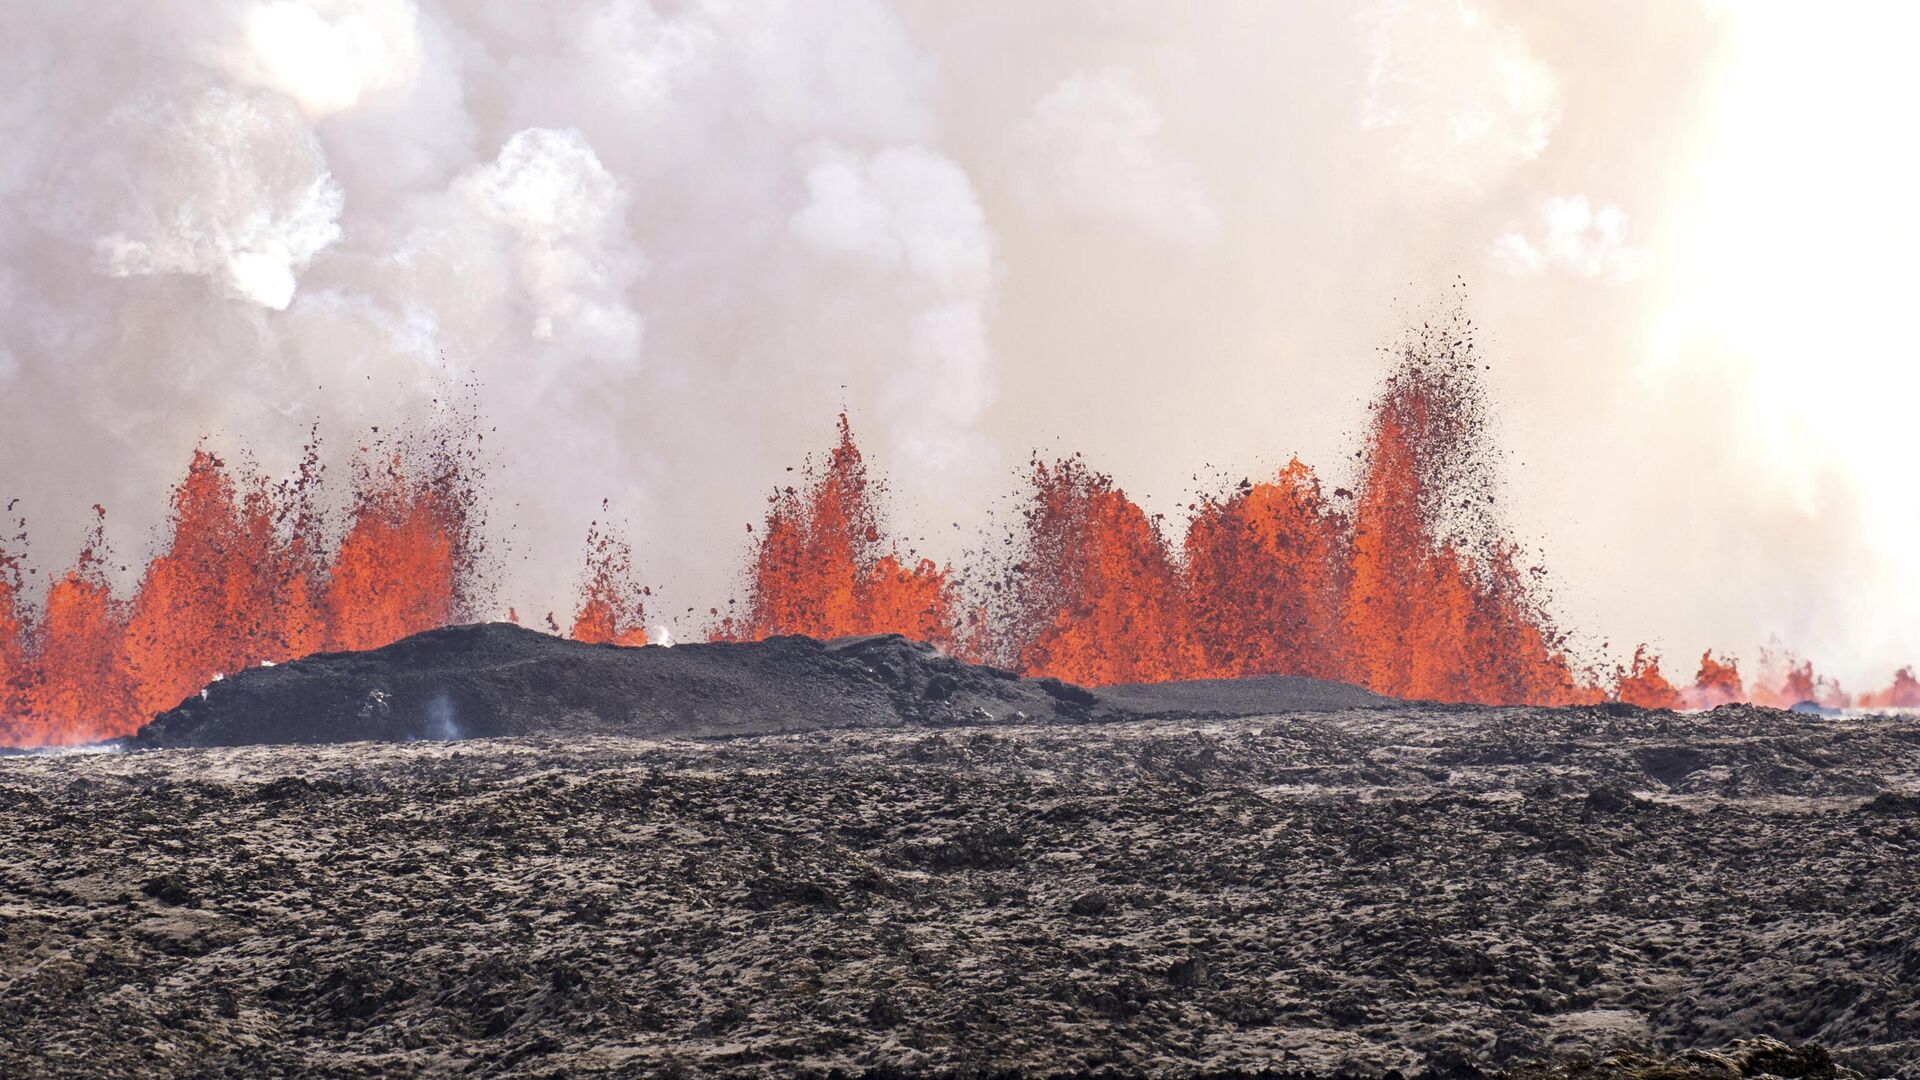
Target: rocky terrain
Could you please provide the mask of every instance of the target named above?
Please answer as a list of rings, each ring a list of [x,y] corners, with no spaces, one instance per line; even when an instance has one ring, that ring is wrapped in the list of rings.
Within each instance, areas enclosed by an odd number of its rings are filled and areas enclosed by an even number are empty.
[[[1553,1077],[1920,1076],[1920,719],[1816,716],[1735,707],[1689,717],[1619,708],[1537,710],[1378,705],[1268,717],[1038,720],[1005,716],[693,740],[572,731],[476,740],[186,748],[0,760],[0,1076],[1036,1076]]]

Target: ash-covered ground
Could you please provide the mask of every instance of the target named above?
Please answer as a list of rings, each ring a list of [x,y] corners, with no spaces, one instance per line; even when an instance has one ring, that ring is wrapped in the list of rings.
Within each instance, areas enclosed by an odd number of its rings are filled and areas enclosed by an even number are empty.
[[[1269,718],[810,731],[713,741],[541,735],[478,741],[205,748],[0,760],[0,1076],[788,1075],[1133,1075],[1464,1076],[1836,1076],[1831,1058],[1868,1076],[1920,1076],[1920,721],[1727,709],[1691,716],[1604,709],[1492,710],[1404,705]],[[1611,1047],[1671,1055],[1760,1035],[1814,1048],[1752,1043],[1655,1065]]]

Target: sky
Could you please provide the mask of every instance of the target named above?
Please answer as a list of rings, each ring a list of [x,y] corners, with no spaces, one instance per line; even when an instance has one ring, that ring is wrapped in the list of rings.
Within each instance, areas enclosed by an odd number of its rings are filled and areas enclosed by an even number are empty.
[[[1801,651],[1857,690],[1920,658],[1920,444],[1912,430],[1920,373],[1907,313],[1920,282],[1920,156],[1908,114],[1920,76],[1902,52],[1920,16],[1897,4],[1390,2],[707,2],[415,0],[150,0],[115,12],[59,0],[9,0],[0,12],[0,488],[30,523],[34,564],[62,569],[98,501],[123,560],[155,544],[171,487],[199,441],[286,473],[314,423],[339,457],[377,425],[424,424],[464,395],[487,427],[503,606],[565,612],[591,518],[623,526],[656,593],[655,618],[684,635],[730,592],[767,492],[830,439],[841,407],[894,492],[893,522],[927,554],[954,557],[1010,508],[1029,454],[1079,451],[1150,509],[1178,516],[1195,494],[1303,458],[1342,481],[1388,346],[1410,319],[1459,294],[1480,330],[1508,473],[1506,520],[1551,571],[1557,616],[1588,647],[1652,642],[1684,673],[1708,646],[1751,658],[1770,641]]]

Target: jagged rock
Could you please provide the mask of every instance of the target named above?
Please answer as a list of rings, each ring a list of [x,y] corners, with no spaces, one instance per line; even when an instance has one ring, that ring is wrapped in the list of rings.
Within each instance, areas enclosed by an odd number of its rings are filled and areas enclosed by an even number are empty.
[[[1211,985],[1211,972],[1204,957],[1196,954],[1174,962],[1168,970],[1168,978],[1175,986],[1187,989],[1201,989]]]
[[[176,906],[188,904],[194,900],[194,893],[185,883],[171,875],[161,875],[146,882],[140,890],[143,894],[167,905]]]
[[[1103,891],[1095,890],[1076,895],[1068,906],[1069,912],[1075,916],[1086,917],[1105,915],[1113,905],[1111,897]]]
[[[1583,803],[1583,821],[1592,821],[1596,816],[1635,812],[1645,805],[1645,801],[1618,785],[1607,784],[1596,787],[1588,793]]]
[[[1896,816],[1920,816],[1920,795],[1906,795],[1885,791],[1862,805],[1861,810],[1866,813]]]
[[[1689,715],[1591,708],[1505,709],[1399,704],[1237,719],[1040,714],[1052,693],[877,639],[845,652],[806,642],[768,650],[857,679],[873,721],[705,741],[602,734],[589,715],[510,738],[189,748],[0,760],[0,1077],[392,1075],[829,1077],[1496,1077],[1571,1080],[1920,1077],[1920,821],[1912,812],[1920,742],[1906,716],[1819,717],[1746,707]],[[979,726],[925,704],[943,674],[960,710],[980,685],[1033,693]],[[415,690],[380,682],[390,722]],[[830,703],[825,674],[802,675],[801,697]],[[206,731],[261,734],[236,709]],[[344,709],[368,696],[320,684]],[[503,693],[534,673],[482,678]]]
[[[1865,1080],[1862,1073],[1837,1065],[1828,1049],[1817,1045],[1791,1045],[1770,1037],[1737,1040],[1716,1051],[1692,1050],[1664,1057],[1629,1051],[1621,1051],[1551,1067],[1524,1068],[1502,1073],[1504,1080],[1764,1080]]]

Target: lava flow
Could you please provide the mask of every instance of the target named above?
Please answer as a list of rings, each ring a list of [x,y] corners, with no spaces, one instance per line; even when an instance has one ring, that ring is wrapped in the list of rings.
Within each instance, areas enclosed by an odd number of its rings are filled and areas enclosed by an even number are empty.
[[[1023,514],[1026,532],[1004,611],[995,624],[998,654],[1008,658],[1016,670],[1092,685],[1191,678],[1204,670],[1179,569],[1156,524],[1106,476],[1092,471],[1076,457],[1049,464],[1037,461],[1032,466],[1030,501]]]
[[[1615,700],[1646,707],[1703,709],[1729,703],[1901,706],[1920,704],[1920,681],[1904,669],[1888,689],[1852,699],[1802,660],[1763,654],[1764,676],[1748,688],[1734,661],[1705,654],[1692,684],[1675,686],[1645,644],[1609,675],[1580,666],[1546,612],[1540,568],[1523,568],[1494,511],[1498,472],[1470,325],[1455,319],[1424,327],[1404,343],[1371,409],[1356,492],[1326,492],[1311,467],[1295,459],[1268,482],[1245,481],[1226,495],[1198,500],[1179,549],[1120,487],[1076,456],[1032,463],[1019,528],[1006,542],[1012,558],[944,569],[923,561],[911,572],[889,561],[864,467],[844,417],[826,470],[809,469],[807,487],[777,492],[748,570],[746,614],[722,620],[717,635],[733,640],[800,631],[819,636],[890,631],[946,644],[962,657],[1089,685],[1267,674],[1296,674],[1345,680],[1394,696],[1461,702],[1556,705]]]
[[[1489,511],[1497,478],[1469,326],[1444,325],[1423,330],[1403,348],[1382,392],[1374,401],[1359,490],[1347,533],[1341,678],[1393,695],[1437,700],[1558,704],[1599,699],[1600,691],[1577,683],[1562,642],[1514,562],[1515,554]]]
[[[884,630],[956,645],[962,655],[1087,685],[1262,674],[1305,674],[1347,680],[1396,696],[1458,701],[1557,704],[1601,700],[1604,691],[1577,678],[1564,646],[1484,506],[1494,480],[1481,393],[1465,328],[1427,330],[1405,348],[1374,407],[1359,494],[1327,497],[1311,469],[1295,460],[1277,478],[1198,505],[1179,555],[1149,516],[1112,481],[1077,457],[1033,463],[1013,561],[996,573],[940,571],[925,563],[908,575],[886,561],[861,459],[845,422],[825,473],[776,496],[750,574],[746,615],[721,626],[729,639],[799,631],[819,636]],[[887,604],[869,597],[891,589],[907,597]]]
[[[1278,671],[1334,679],[1346,670],[1339,646],[1342,636],[1342,598],[1349,548],[1345,517],[1334,508],[1311,467],[1295,458],[1270,482],[1243,481],[1229,496],[1196,503],[1184,543],[1188,609],[1205,669],[1223,677]]]

